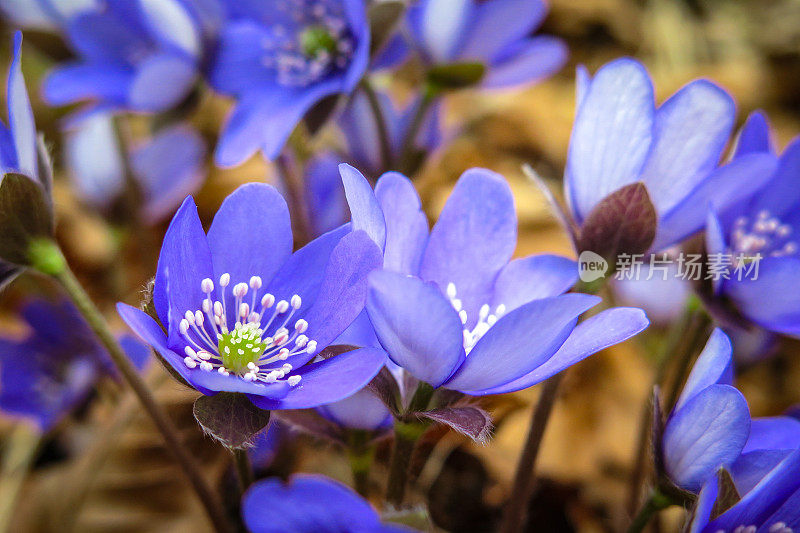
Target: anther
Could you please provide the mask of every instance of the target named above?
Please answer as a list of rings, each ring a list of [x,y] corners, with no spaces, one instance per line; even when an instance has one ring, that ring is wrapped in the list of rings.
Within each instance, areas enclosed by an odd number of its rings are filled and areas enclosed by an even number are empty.
[[[288,378],[288,382],[291,387],[293,387],[297,385],[301,380],[301,376],[297,375],[293,375]]]
[[[219,284],[223,287],[227,287],[229,285],[230,281],[230,275],[229,273],[225,273],[220,276]]]
[[[261,277],[257,276],[252,276],[249,281],[249,285],[253,290],[257,290],[261,288],[262,284],[262,280]]]
[[[302,301],[300,296],[296,294],[291,297],[291,307],[296,310],[300,308],[301,306]]]
[[[210,294],[214,289],[214,285],[213,281],[209,278],[206,278],[202,280],[201,284],[201,288],[202,292],[206,294]]]
[[[282,300],[277,303],[276,310],[279,313],[283,313],[287,311],[289,307],[289,303],[285,300]]]

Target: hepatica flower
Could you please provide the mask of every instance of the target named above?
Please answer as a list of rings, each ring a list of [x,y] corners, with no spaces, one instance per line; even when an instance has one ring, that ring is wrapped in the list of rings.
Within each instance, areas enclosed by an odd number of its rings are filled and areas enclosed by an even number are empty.
[[[281,479],[273,478],[259,481],[248,490],[242,501],[242,514],[247,528],[254,533],[280,533],[286,531],[292,531],[300,533],[371,533],[413,531],[408,528],[381,523],[379,515],[364,499],[342,484],[318,475],[297,474],[293,476],[286,485]],[[280,502],[281,512],[274,512],[274,502]]]
[[[717,86],[703,79],[690,82],[657,108],[655,104],[651,81],[645,67],[631,59],[620,59],[603,66],[592,79],[584,69],[578,69],[577,112],[569,148],[565,182],[566,194],[574,220],[583,232],[595,229],[590,227],[607,216],[595,211],[609,206],[603,202],[624,187],[642,182],[658,219],[654,242],[651,238],[643,245],[657,251],[679,242],[703,228],[708,205],[723,210],[758,190],[770,176],[775,166],[774,157],[766,154],[747,154],[719,167],[719,161],[728,140],[735,117],[735,105],[730,96]],[[626,208],[624,197],[619,200]]]
[[[741,500],[717,516],[712,516],[720,491],[719,482],[715,476],[705,485],[699,496],[690,530],[691,533],[716,533],[720,531],[739,533],[792,533],[800,528],[800,478],[797,474],[800,467],[800,450],[795,449],[789,453],[773,467],[768,472],[751,490],[741,494]]]
[[[732,464],[739,456],[747,441],[750,430],[750,417],[747,402],[739,391],[732,386],[732,351],[730,341],[721,330],[716,329],[696,362],[680,396],[665,425],[662,444],[664,467],[669,478],[678,486],[689,491],[699,492],[704,483],[720,468]]]
[[[33,421],[43,431],[49,430],[86,399],[97,380],[105,373],[113,375],[113,366],[107,354],[71,303],[65,301],[53,303],[42,300],[37,300],[27,303],[20,314],[31,330],[23,339],[0,338],[0,408],[3,412]],[[141,368],[149,356],[149,349],[128,337],[122,337],[121,344],[136,365]]]
[[[0,226],[3,230],[0,240],[0,287],[14,278],[22,266],[27,266],[30,262],[29,254],[31,244],[35,239],[53,236],[54,224],[51,190],[52,177],[49,162],[40,160],[35,123],[21,68],[21,56],[22,34],[18,32],[14,34],[13,57],[8,78],[7,93],[8,126],[0,121],[0,209]]]
[[[260,148],[268,159],[278,156],[292,130],[310,108],[325,97],[339,93],[349,93],[354,89],[366,70],[369,50],[369,33],[364,0],[281,0],[269,3],[245,3],[229,0],[228,5],[232,19],[221,31],[217,53],[210,74],[211,83],[220,92],[234,96],[237,100],[236,106],[223,131],[216,153],[216,162],[223,167],[241,163]]]
[[[797,185],[800,174],[800,137],[788,145],[780,157],[777,169],[760,189],[728,209],[718,207],[709,214],[706,242],[709,254],[722,254],[730,259],[726,275],[730,279],[720,279],[715,287],[715,295],[730,302],[744,316],[767,330],[793,335],[800,335],[800,300],[794,291],[786,289],[796,284],[796,275],[800,268],[800,249],[797,235],[800,231],[800,192]],[[766,118],[757,112],[749,118],[740,136],[734,161],[773,151]],[[747,274],[749,262],[757,262],[757,270]]]
[[[483,66],[483,76],[477,80],[485,87],[498,88],[536,82],[557,72],[566,62],[568,52],[564,42],[551,36],[529,36],[541,23],[547,12],[546,2],[539,0],[490,0],[483,2],[472,0],[420,0],[409,7],[406,18],[408,43],[417,51],[425,63],[431,66],[478,63]]]
[[[81,101],[91,101],[106,108],[147,112],[163,111],[177,104],[189,93],[197,78],[199,65],[202,55],[202,37],[199,24],[186,5],[179,0],[143,0],[132,2],[125,0],[106,0],[95,6],[71,15],[63,24],[67,40],[78,56],[76,61],[56,67],[45,79],[42,90],[45,100],[52,105],[66,105]]]
[[[610,309],[576,326],[579,316],[601,301],[598,297],[582,294],[564,294],[576,281],[577,265],[566,258],[544,255],[511,260],[516,244],[516,217],[512,194],[506,181],[499,175],[484,169],[469,169],[458,181],[437,222],[430,232],[417,195],[408,178],[389,172],[378,181],[374,193],[366,180],[353,168],[343,164],[342,175],[355,229],[363,229],[384,249],[384,270],[371,273],[367,309],[378,340],[394,363],[419,380],[431,385],[478,395],[509,392],[532,386],[590,355],[640,332],[649,324],[642,310],[625,308]]]
[[[383,364],[384,354],[368,347],[314,362],[315,357],[353,321],[364,306],[367,273],[381,264],[379,250],[363,231],[349,233],[347,225],[326,234],[293,254],[288,208],[277,190],[262,183],[242,186],[225,200],[207,234],[202,229],[193,200],[187,198],[173,219],[162,245],[154,287],[154,305],[163,329],[148,314],[121,303],[117,309],[130,327],[155,349],[184,380],[204,394],[213,395],[218,392],[245,393],[256,406],[266,409],[304,408],[337,401],[352,394],[369,382]]]

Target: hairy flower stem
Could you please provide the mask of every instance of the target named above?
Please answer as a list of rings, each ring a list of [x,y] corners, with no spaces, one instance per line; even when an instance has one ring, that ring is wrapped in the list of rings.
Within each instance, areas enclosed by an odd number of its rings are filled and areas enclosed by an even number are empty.
[[[691,296],[687,301],[681,316],[673,323],[658,359],[658,365],[652,386],[659,386],[665,380],[670,363],[677,359],[677,366],[667,403],[663,405],[667,411],[671,410],[683,383],[693,355],[702,346],[707,333],[709,318],[702,308],[701,303],[697,297]],[[645,462],[648,455],[648,443],[652,410],[649,402],[642,410],[629,488],[627,509],[632,516],[638,504],[646,468]]]
[[[388,132],[387,122],[382,109],[377,95],[373,86],[368,78],[364,77],[361,82],[360,86],[365,95],[374,119],[378,135],[379,144],[382,166],[382,171],[387,171],[391,170],[392,164],[392,159],[391,144]]]
[[[438,90],[430,86],[426,86],[423,90],[422,98],[403,139],[401,145],[400,155],[396,163],[398,170],[402,173],[407,175],[412,173],[414,164],[415,141],[422,127],[426,114],[438,95]]]
[[[505,509],[500,530],[501,533],[515,533],[523,530],[527,507],[533,487],[536,460],[543,436],[556,399],[559,386],[563,378],[564,373],[562,372],[545,381],[543,390],[536,406],[532,413],[530,425],[526,441],[517,466],[510,499]]]
[[[178,462],[201,501],[216,531],[225,532],[230,531],[230,526],[227,520],[219,497],[210,487],[202,475],[199,466],[186,450],[173,423],[166,413],[156,401],[142,378],[116,340],[104,318],[92,302],[70,269],[56,243],[49,241],[49,246],[41,242],[37,245],[37,251],[32,253],[33,266],[43,273],[53,276],[62,286],[90,327],[100,340],[122,376],[127,382],[162,435],[168,448]]]
[[[286,195],[293,218],[294,235],[299,246],[306,245],[313,237],[313,230],[303,180],[293,162],[288,154],[284,152],[279,155],[275,160],[275,164],[282,178],[286,191]]]
[[[416,422],[407,422],[395,421],[394,440],[390,461],[386,500],[396,508],[400,508],[404,501],[409,469],[413,452],[417,441],[424,431],[424,426]]]
[[[238,483],[241,494],[244,494],[254,480],[253,470],[247,450],[243,449],[233,449],[232,452],[234,460]]]
[[[628,533],[638,533],[644,530],[644,529],[656,513],[674,504],[673,500],[655,488],[651,493],[646,501],[634,518],[628,529]]]
[[[353,430],[349,432],[348,441],[347,454],[353,478],[353,485],[357,492],[366,499],[369,495],[369,475],[374,457],[374,447],[369,443],[370,437],[369,433],[364,431]]]

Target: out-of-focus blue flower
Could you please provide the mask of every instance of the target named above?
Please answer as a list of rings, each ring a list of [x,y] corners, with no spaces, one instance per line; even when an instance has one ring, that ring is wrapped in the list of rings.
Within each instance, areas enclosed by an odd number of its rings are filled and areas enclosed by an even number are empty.
[[[714,476],[707,482],[700,493],[690,530],[691,533],[716,533],[720,531],[743,533],[791,533],[800,527],[800,477],[797,472],[800,468],[800,448],[789,452],[771,468],[766,469],[766,473],[752,489],[742,493],[742,498],[734,505],[718,516],[712,519],[712,514],[720,489],[718,479]]]
[[[568,54],[566,44],[559,39],[549,36],[528,37],[541,23],[547,12],[547,6],[543,0],[491,0],[480,2],[473,0],[420,0],[409,7],[406,19],[410,46],[418,51],[423,61],[432,66],[459,63],[482,63],[486,69],[481,85],[485,87],[497,88],[536,82],[553,74],[565,64]],[[394,47],[389,48],[393,60],[401,53]]]
[[[42,89],[45,100],[52,105],[66,105],[81,101],[91,101],[104,108],[145,112],[156,112],[166,110],[182,101],[196,82],[203,51],[203,36],[197,19],[181,0],[104,0],[93,8],[73,14],[62,25],[69,43],[79,57],[77,61],[56,67],[46,78]]]
[[[70,17],[79,12],[97,8],[102,0],[0,0],[0,12],[19,27],[49,30],[57,29]]]
[[[117,308],[128,325],[149,344],[191,385],[207,396],[224,391],[246,394],[255,405],[264,409],[307,408],[344,399],[367,384],[383,365],[384,354],[368,347],[312,363],[318,352],[330,344],[362,311],[366,294],[366,275],[380,264],[380,251],[364,232],[350,232],[348,225],[328,233],[292,254],[293,240],[288,209],[279,191],[265,184],[250,184],[240,187],[225,200],[205,235],[192,197],[186,199],[169,226],[161,251],[154,285],[154,306],[166,334],[155,320],[143,312],[121,303]]]
[[[687,299],[692,293],[692,287],[691,282],[680,277],[677,262],[672,262],[665,266],[666,274],[650,269],[649,264],[643,264],[635,279],[622,278],[613,280],[611,284],[620,303],[627,306],[639,307],[646,311],[648,317],[654,324],[667,325],[678,319],[685,307]]]
[[[293,476],[287,484],[276,478],[259,481],[250,488],[242,499],[242,514],[247,528],[254,533],[282,533],[286,531],[301,533],[371,533],[412,531],[404,527],[381,524],[379,515],[367,502],[350,489],[342,484],[322,476],[298,474]],[[280,512],[275,511],[275,502],[280,502]]]
[[[796,336],[800,334],[800,298],[791,288],[796,282],[796,274],[800,268],[800,250],[796,236],[800,231],[800,191],[797,185],[800,178],[800,137],[788,146],[780,157],[777,169],[760,189],[742,199],[729,209],[717,205],[708,216],[707,239],[708,254],[721,254],[716,257],[727,256],[730,260],[728,279],[720,279],[715,285],[716,295],[732,303],[738,312],[767,330]],[[733,164],[744,159],[774,152],[766,119],[761,113],[755,113],[749,118],[740,135]],[[757,274],[747,274],[747,265],[738,265],[739,257],[757,260]]]
[[[679,242],[703,228],[708,206],[723,210],[758,190],[769,178],[776,165],[774,156],[754,153],[742,156],[722,167],[718,164],[734,123],[735,105],[730,96],[717,86],[705,80],[696,80],[685,86],[660,106],[656,108],[651,80],[645,68],[635,60],[623,58],[604,65],[592,79],[584,68],[578,68],[577,112],[569,148],[565,182],[566,194],[575,221],[580,225],[599,202],[623,186],[643,182],[659,217],[656,236],[651,248],[657,251]]]
[[[220,92],[234,96],[237,100],[236,106],[225,126],[216,150],[216,162],[221,166],[237,165],[261,149],[267,158],[272,159],[278,155],[294,127],[311,107],[327,96],[353,91],[366,70],[369,50],[369,31],[364,0],[282,0],[271,3],[228,0],[227,5],[231,19],[220,31],[219,44],[210,72],[211,83]]]
[[[384,251],[384,270],[371,273],[367,309],[376,334],[392,361],[416,378],[435,387],[444,387],[475,396],[515,391],[537,384],[597,351],[635,335],[649,325],[640,309],[622,308],[609,309],[576,326],[578,317],[601,300],[597,297],[581,294],[561,295],[576,282],[577,266],[572,260],[547,254],[510,261],[516,245],[517,222],[511,190],[503,177],[484,169],[471,169],[461,177],[431,232],[415,189],[409,180],[396,172],[382,176],[373,191],[366,179],[350,165],[340,167],[355,230],[365,230]]]
[[[185,197],[198,189],[205,176],[204,160],[206,153],[205,145],[200,135],[188,125],[178,124],[164,129],[132,150],[129,157],[129,168],[142,196],[142,217],[149,222],[157,222],[173,212]],[[126,176],[126,166],[114,128],[112,112],[98,111],[87,115],[77,122],[77,126],[66,134],[65,148],[66,160],[77,192],[83,200],[102,208],[107,207],[124,192]]]
[[[313,225],[317,235],[330,230],[346,221],[349,215],[338,166],[342,162],[346,162],[372,176],[379,176],[389,170],[384,162],[377,124],[364,91],[356,91],[336,123],[344,135],[345,149],[338,152],[329,151],[314,156],[307,164],[305,171],[306,196]],[[404,142],[420,102],[418,98],[400,112],[387,93],[377,92],[377,97],[387,128],[391,162],[399,163]],[[413,145],[415,151],[428,153],[437,149],[443,140],[440,125],[440,106],[437,101],[427,111]]]
[[[0,173],[4,174],[13,172],[25,175],[42,187],[42,191],[52,209],[50,174],[49,170],[40,172],[36,127],[30,102],[21,68],[21,56],[22,36],[21,32],[15,32],[13,43],[13,56],[8,77],[7,93],[8,126],[0,120]],[[0,288],[13,279],[20,272],[18,267],[0,260]]]
[[[731,344],[727,336],[720,330],[715,329],[697,360],[678,400],[666,423],[663,436],[663,456],[666,473],[675,484],[689,491],[698,492],[702,486],[720,467],[728,466],[737,459],[745,445],[750,431],[750,417],[747,403],[741,393],[731,385],[733,377]]]
[[[105,373],[113,373],[114,369],[109,357],[71,303],[64,301],[53,303],[41,299],[28,303],[22,310],[21,315],[31,330],[23,339],[0,338],[0,411],[31,420],[43,431],[49,430],[87,397],[97,379]],[[121,341],[124,349],[137,367],[142,368],[149,357],[149,349],[129,337],[123,337]]]
[[[258,434],[253,443],[253,447],[248,449],[247,452],[254,468],[259,469],[268,468],[277,454],[281,445],[285,441],[290,431],[282,424],[273,420],[266,430]]]

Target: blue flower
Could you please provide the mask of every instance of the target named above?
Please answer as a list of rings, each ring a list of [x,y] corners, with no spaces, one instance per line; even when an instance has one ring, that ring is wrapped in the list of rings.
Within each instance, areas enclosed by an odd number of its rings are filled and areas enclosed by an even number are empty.
[[[380,264],[380,251],[363,232],[352,232],[347,225],[321,236],[293,254],[289,210],[279,192],[266,184],[250,184],[240,187],[224,201],[207,234],[203,231],[193,199],[187,198],[174,217],[164,239],[154,285],[154,306],[163,328],[146,313],[120,303],[117,310],[132,329],[157,350],[163,359],[188,383],[206,396],[222,391],[246,394],[255,405],[264,409],[307,408],[343,399],[367,384],[383,365],[384,354],[369,347],[314,362],[318,352],[329,345],[361,313],[366,295],[366,275]]]
[[[236,106],[224,129],[216,151],[216,162],[221,166],[237,165],[261,149],[267,158],[272,159],[278,155],[294,127],[311,107],[327,96],[353,91],[366,70],[369,50],[369,31],[364,0],[287,0],[276,3],[243,2],[227,0],[231,19],[220,32],[218,49],[210,73],[210,80],[214,88],[237,99]]]
[[[732,262],[726,277],[731,279],[720,279],[715,285],[716,296],[731,303],[739,313],[767,330],[793,335],[800,335],[800,300],[793,290],[786,290],[796,284],[796,274],[800,268],[800,250],[795,236],[800,232],[800,194],[796,183],[800,175],[800,138],[796,138],[781,154],[776,172],[766,176],[768,181],[759,180],[760,189],[746,196],[729,209],[718,206],[709,213],[706,242],[709,254],[728,254]],[[762,113],[755,113],[749,118],[740,135],[734,162],[774,152],[769,136],[769,127]],[[747,265],[737,272],[739,258],[752,257],[758,269],[747,275]]]
[[[712,515],[720,490],[718,479],[714,476],[705,485],[699,496],[690,530],[691,533],[716,533],[720,531],[740,533],[791,533],[800,527],[800,478],[797,474],[800,469],[800,448],[788,452],[770,468],[752,489],[742,493],[742,499],[721,514],[712,519]]]
[[[623,58],[607,64],[591,79],[585,69],[578,69],[577,111],[569,149],[565,180],[566,196],[575,220],[580,226],[601,200],[624,186],[638,182],[643,182],[658,216],[656,236],[651,248],[657,251],[679,242],[703,228],[708,205],[724,209],[758,190],[770,176],[776,163],[771,155],[750,153],[718,168],[719,161],[732,129],[735,117],[735,105],[730,96],[717,86],[705,80],[696,80],[686,85],[659,107],[655,106],[653,88],[648,73],[641,64],[631,59]]]
[[[0,338],[0,410],[32,421],[43,431],[49,430],[86,399],[98,378],[104,374],[115,375],[115,370],[109,357],[71,303],[64,301],[53,303],[42,300],[35,300],[25,305],[20,314],[31,330],[23,339]],[[149,349],[129,337],[122,337],[121,344],[137,367],[142,368],[149,357]]]
[[[78,60],[55,68],[45,79],[42,90],[45,100],[52,105],[63,105],[89,100],[104,108],[148,112],[157,112],[171,108],[183,100],[195,84],[203,51],[203,37],[199,22],[190,9],[180,0],[144,0],[133,2],[125,0],[105,0],[95,7],[73,14],[63,24],[67,40],[78,56]]]
[[[353,168],[343,164],[341,169],[354,229],[365,230],[384,251],[384,270],[372,272],[366,308],[378,340],[394,363],[416,378],[433,386],[457,390],[473,396],[517,391],[543,381],[597,351],[624,340],[643,330],[649,324],[642,310],[627,308],[609,309],[576,326],[578,317],[601,300],[597,297],[581,294],[562,294],[576,282],[577,266],[572,260],[543,254],[510,261],[516,245],[517,222],[511,190],[503,177],[484,169],[471,169],[462,175],[431,232],[415,189],[408,179],[397,173],[386,173],[377,183],[374,192],[364,177]]]
[[[205,177],[204,162],[206,148],[200,135],[188,125],[178,124],[163,129],[131,151],[127,166],[113,126],[113,115],[107,111],[99,111],[85,115],[65,136],[65,158],[77,193],[85,201],[102,208],[107,208],[124,193],[126,181],[126,168],[129,168],[142,196],[141,214],[146,222],[156,222],[171,214],[186,196],[196,191]]]
[[[541,23],[547,13],[547,6],[543,0],[490,0],[483,2],[472,0],[420,0],[409,7],[406,19],[410,44],[427,64],[435,66],[458,63],[482,63],[486,70],[480,85],[485,87],[498,88],[536,82],[555,73],[565,64],[568,54],[566,44],[559,39],[548,36],[528,37]],[[397,56],[398,52],[392,49],[392,56]]]
[[[63,22],[75,13],[96,7],[99,0],[0,0],[0,12],[17,26],[24,28],[51,30],[58,29]]]
[[[381,524],[379,515],[367,502],[347,487],[323,476],[298,474],[293,476],[287,484],[276,478],[259,481],[248,490],[242,500],[242,514],[247,528],[254,533],[281,533],[287,531],[302,533],[370,533],[411,531],[405,527]],[[278,501],[280,510],[276,513],[275,506]]]
[[[732,351],[730,341],[721,330],[715,329],[697,360],[678,400],[665,425],[662,444],[664,465],[667,475],[678,486],[690,491],[699,492],[704,483],[721,467],[730,465],[738,458],[744,447],[750,431],[750,417],[747,402],[739,391],[732,386]]]
[[[309,160],[305,169],[306,198],[315,232],[320,234],[345,222],[349,216],[338,165],[344,161],[374,177],[386,171],[375,118],[363,91],[356,91],[336,122],[344,136],[346,148],[339,152],[328,151],[316,155]],[[400,112],[386,93],[377,92],[377,98],[387,125],[391,161],[399,162],[405,138],[420,102],[417,98]],[[440,105],[436,103],[426,112],[423,124],[414,142],[414,149],[418,152],[430,152],[437,149],[443,140],[440,125]]]

